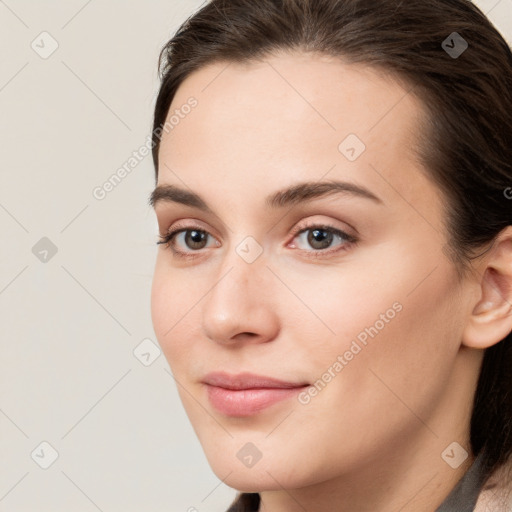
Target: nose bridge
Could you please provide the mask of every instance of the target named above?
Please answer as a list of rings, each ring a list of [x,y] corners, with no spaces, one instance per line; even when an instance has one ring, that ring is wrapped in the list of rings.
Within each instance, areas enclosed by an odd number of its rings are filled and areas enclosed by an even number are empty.
[[[219,271],[219,281],[216,287],[219,294],[227,294],[227,299],[231,293],[232,298],[236,300],[241,297],[244,303],[261,300],[265,281],[268,286],[268,277],[269,271],[266,267],[266,258],[261,244],[253,236],[246,236],[237,244],[229,248],[228,252],[225,256]]]
[[[271,295],[269,288],[271,273],[266,266],[266,261],[261,246],[254,240],[245,239],[240,243],[231,249],[219,267],[217,277],[204,303],[202,321],[204,330],[207,336],[218,341],[227,341],[240,333],[250,333],[259,334],[259,338],[267,338],[277,323],[275,312],[275,308],[271,301]],[[260,246],[259,255],[255,252]]]
[[[245,257],[252,251],[243,244],[242,243],[230,250],[230,254],[225,257],[223,262],[219,269],[218,278],[215,285],[211,291],[209,299],[210,305],[215,308],[225,309],[227,314],[228,311],[240,311],[241,313],[248,309],[253,309],[255,304],[262,304],[264,274],[269,272],[265,265],[264,259],[262,255],[254,260]]]

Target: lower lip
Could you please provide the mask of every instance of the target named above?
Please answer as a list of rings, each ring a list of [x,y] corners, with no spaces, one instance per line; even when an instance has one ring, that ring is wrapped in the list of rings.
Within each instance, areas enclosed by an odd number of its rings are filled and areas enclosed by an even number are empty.
[[[227,415],[240,417],[253,415],[266,408],[280,401],[293,397],[308,386],[297,387],[293,388],[258,388],[239,390],[234,390],[208,385],[207,384],[208,397],[212,405],[220,412]]]

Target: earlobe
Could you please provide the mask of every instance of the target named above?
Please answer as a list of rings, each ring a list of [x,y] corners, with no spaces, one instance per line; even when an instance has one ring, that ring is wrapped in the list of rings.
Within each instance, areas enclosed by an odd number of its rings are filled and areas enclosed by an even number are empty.
[[[480,297],[474,306],[466,325],[463,335],[462,342],[465,346],[478,349],[485,349],[498,343],[512,332],[512,228],[510,225],[498,236],[492,249],[485,259],[484,271],[480,281]]]

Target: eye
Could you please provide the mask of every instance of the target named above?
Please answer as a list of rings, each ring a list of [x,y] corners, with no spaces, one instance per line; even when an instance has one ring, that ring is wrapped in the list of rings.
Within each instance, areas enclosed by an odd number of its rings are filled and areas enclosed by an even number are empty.
[[[295,231],[293,240],[298,239],[300,243],[298,248],[314,257],[321,257],[329,255],[336,252],[346,250],[357,242],[357,238],[333,226],[321,224],[316,224],[307,226],[299,226]],[[207,247],[208,238],[213,236],[206,231],[197,226],[192,226],[184,227],[178,226],[164,236],[160,235],[160,240],[156,244],[166,244],[171,250],[174,256],[181,258],[192,258],[199,257],[201,254],[194,254]],[[214,239],[214,247],[219,247],[220,243]],[[331,249],[332,243],[339,241],[338,245]],[[306,244],[313,248],[313,251],[303,247]],[[180,241],[185,250],[177,248]],[[293,243],[287,247],[295,248],[298,245]]]
[[[342,250],[346,250],[358,241],[357,238],[341,230],[329,225],[311,225],[309,226],[300,226],[296,232],[294,238],[299,240],[299,245],[303,246],[298,248],[310,253],[315,253],[314,258]],[[332,250],[331,246],[335,241],[342,242]],[[305,244],[314,249],[314,251],[308,250]],[[293,248],[297,244],[292,244]]]
[[[206,244],[210,235],[209,233],[198,227],[190,226],[186,228],[178,227],[163,236],[161,234],[160,239],[156,244],[166,244],[171,250],[175,256],[180,257],[193,258],[199,255],[190,254],[190,252],[176,248],[177,242],[181,241],[183,245],[192,251],[196,252],[206,247]],[[217,241],[215,246],[221,246]]]

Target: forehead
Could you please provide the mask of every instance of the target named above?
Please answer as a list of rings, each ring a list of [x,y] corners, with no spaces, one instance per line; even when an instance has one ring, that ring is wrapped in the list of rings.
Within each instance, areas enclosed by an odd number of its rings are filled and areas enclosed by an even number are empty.
[[[176,182],[176,173],[188,185],[205,190],[205,177],[220,183],[224,180],[257,190],[283,187],[296,179],[344,179],[370,184],[384,196],[391,194],[382,177],[399,189],[425,186],[425,178],[419,173],[413,150],[415,140],[419,136],[418,123],[423,113],[422,105],[407,87],[379,69],[360,64],[348,64],[339,59],[316,54],[284,53],[267,57],[262,61],[252,61],[243,63],[219,62],[205,66],[190,75],[180,86],[169,110],[168,119],[194,96],[198,104],[188,115],[182,115],[171,131],[163,135],[160,150],[159,183]]]

